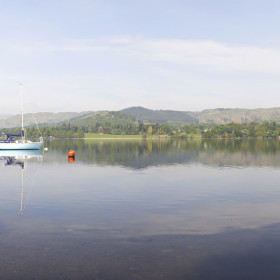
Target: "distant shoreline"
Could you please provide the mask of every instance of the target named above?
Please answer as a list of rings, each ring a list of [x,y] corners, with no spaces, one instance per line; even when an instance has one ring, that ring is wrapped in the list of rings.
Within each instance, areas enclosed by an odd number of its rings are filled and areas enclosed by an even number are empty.
[[[141,135],[123,135],[105,134],[89,133],[85,133],[84,137],[79,138],[82,139],[138,139],[136,140],[145,139],[153,139],[168,138],[171,136],[167,135],[144,135],[144,137],[141,133]]]
[[[139,137],[135,138],[137,137],[112,137],[106,138],[97,137],[93,138],[74,138],[77,139],[92,140],[112,140],[110,139],[115,140],[139,140],[150,139],[154,139],[157,137],[151,137],[147,138]]]
[[[112,136],[114,137],[98,137],[82,138],[75,138],[76,139],[93,140],[99,139],[102,140],[111,140],[109,139],[116,140],[141,140],[158,139],[165,139],[170,138],[170,136],[158,137],[159,136],[153,137],[116,137]],[[73,139],[74,139],[74,138],[70,138]]]

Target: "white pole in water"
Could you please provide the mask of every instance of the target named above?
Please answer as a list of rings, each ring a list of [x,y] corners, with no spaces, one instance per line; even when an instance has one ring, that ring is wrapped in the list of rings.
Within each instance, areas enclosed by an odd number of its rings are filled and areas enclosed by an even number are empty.
[[[22,131],[21,129],[22,133],[24,129],[23,126],[23,104],[22,89],[22,85],[23,84],[19,83],[20,90],[21,102],[21,108],[22,122]],[[25,136],[23,134],[22,138],[24,141]]]

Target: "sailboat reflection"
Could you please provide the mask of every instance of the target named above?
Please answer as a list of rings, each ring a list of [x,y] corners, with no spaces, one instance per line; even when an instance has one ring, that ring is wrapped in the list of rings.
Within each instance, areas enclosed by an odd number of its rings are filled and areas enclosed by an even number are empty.
[[[21,197],[20,214],[23,214],[23,205],[24,185],[24,170],[27,163],[27,160],[34,158],[41,159],[42,157],[42,152],[39,150],[0,150],[0,159],[5,160],[6,160],[5,166],[21,166],[22,173],[21,176]]]

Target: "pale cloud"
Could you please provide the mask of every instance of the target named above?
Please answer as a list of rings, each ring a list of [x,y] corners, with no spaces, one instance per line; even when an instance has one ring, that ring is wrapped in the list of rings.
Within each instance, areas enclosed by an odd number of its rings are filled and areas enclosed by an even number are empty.
[[[137,36],[138,37],[122,36],[116,36],[89,40],[82,40],[78,41],[72,40],[66,40],[60,43],[52,44],[43,42],[32,44],[32,46],[24,45],[14,45],[13,48],[16,52],[32,53],[37,52],[82,52],[90,53],[107,52],[123,58],[132,57],[136,60],[141,60],[163,62],[174,63],[182,65],[195,65],[203,67],[211,67],[216,71],[226,71],[245,72],[256,71],[260,72],[280,74],[280,50],[253,46],[227,45],[219,42],[203,40],[198,41],[190,40],[166,39],[153,39]]]
[[[21,79],[37,111],[47,111],[116,110],[131,106],[142,106],[157,109],[196,110],[219,107],[273,107],[280,103],[278,91],[280,84],[278,77],[280,73],[280,50],[255,46],[231,45],[213,41],[201,40],[153,39],[141,36],[113,36],[87,40],[79,40],[65,39],[58,42],[33,42],[17,44],[10,44],[6,42],[0,46],[0,57],[3,63],[0,67],[1,81],[6,97],[1,99],[6,108],[10,107],[8,99],[9,93],[14,94],[17,81]],[[42,102],[38,95],[47,97]]]
[[[240,72],[249,71],[255,71],[280,74],[280,51],[276,49],[272,49],[249,46],[232,46],[212,41],[169,40],[159,40],[142,38],[142,39],[137,38],[129,43],[123,44],[123,49],[120,45],[115,46],[115,51],[119,51],[123,55],[127,55],[135,54],[136,57],[149,60],[189,65],[208,66],[212,67],[216,70],[221,71],[236,71]]]

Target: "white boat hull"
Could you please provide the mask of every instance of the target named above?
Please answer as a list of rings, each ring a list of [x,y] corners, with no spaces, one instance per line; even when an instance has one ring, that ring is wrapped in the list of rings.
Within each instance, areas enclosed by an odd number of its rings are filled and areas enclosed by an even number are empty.
[[[21,142],[15,143],[17,142],[7,143],[0,143],[0,150],[38,150],[42,147],[43,143],[44,142],[31,142],[27,141],[29,142]]]

